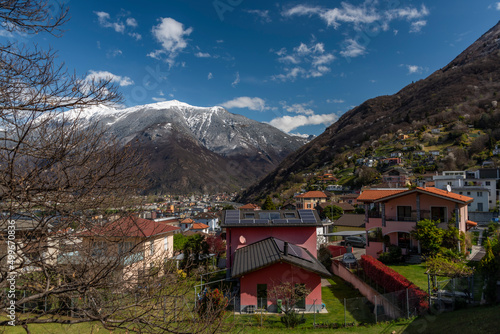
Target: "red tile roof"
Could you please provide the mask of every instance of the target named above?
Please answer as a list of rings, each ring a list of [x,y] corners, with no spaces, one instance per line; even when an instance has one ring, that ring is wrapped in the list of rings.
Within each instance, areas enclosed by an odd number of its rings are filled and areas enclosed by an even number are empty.
[[[194,223],[191,228],[192,229],[204,229],[209,228],[209,226],[205,224],[201,223]]]
[[[417,189],[421,191],[422,191],[435,194],[441,196],[447,197],[451,199],[456,200],[463,202],[470,202],[474,199],[473,198],[466,196],[458,194],[437,188],[431,187],[421,188],[423,187],[418,187]]]
[[[377,189],[368,189],[366,190],[365,190],[358,196],[357,201],[371,202],[385,197],[398,194],[404,192],[408,191],[408,189],[385,189],[381,190]]]
[[[97,227],[91,230],[83,232],[79,235],[86,236],[133,237],[149,237],[165,233],[173,232],[180,229],[180,228],[141,218],[128,216],[102,226]]]
[[[327,196],[324,192],[320,191],[309,191],[305,193],[297,196],[295,197],[302,198],[327,198]]]
[[[256,210],[260,210],[261,208],[261,207],[257,205],[252,203],[247,203],[249,204],[246,204],[240,207],[239,209],[245,209]]]
[[[414,192],[427,193],[443,197],[450,199],[454,201],[458,201],[463,203],[467,203],[472,202],[473,198],[467,196],[461,195],[436,188],[432,187],[418,187],[414,189],[405,189],[391,190],[393,189],[384,190],[370,189],[366,190],[358,197],[357,201],[370,202],[377,201],[387,197],[390,197],[409,194]]]

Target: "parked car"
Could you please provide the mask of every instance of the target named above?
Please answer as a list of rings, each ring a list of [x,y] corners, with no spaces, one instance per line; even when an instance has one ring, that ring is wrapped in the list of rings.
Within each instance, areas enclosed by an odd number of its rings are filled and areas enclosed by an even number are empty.
[[[357,260],[354,255],[353,253],[345,253],[343,256],[342,261],[341,261],[347,268],[351,268],[356,266],[357,264]]]
[[[343,243],[345,246],[350,247],[357,247],[364,248],[366,245],[366,240],[364,237],[360,236],[348,236],[344,239]]]

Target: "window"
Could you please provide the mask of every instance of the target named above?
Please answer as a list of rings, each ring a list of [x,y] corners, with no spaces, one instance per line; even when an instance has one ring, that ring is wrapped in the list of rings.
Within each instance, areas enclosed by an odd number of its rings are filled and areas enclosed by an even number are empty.
[[[253,213],[245,213],[244,216],[245,219],[253,219],[255,218],[255,214]]]
[[[267,284],[257,284],[257,308],[260,309],[266,309],[267,307]]]
[[[168,237],[165,237],[164,240],[164,250],[167,251],[168,251]]]
[[[397,206],[397,220],[400,221],[410,221],[411,219],[411,206]]]
[[[447,222],[446,211],[446,207],[431,207],[431,219],[435,221],[446,222]]]
[[[96,241],[98,242],[94,242],[92,246],[92,256],[101,256],[105,255],[107,248],[107,246],[105,242],[103,241]]]
[[[296,216],[294,212],[285,212],[284,214],[284,218],[296,218]]]
[[[151,239],[149,243],[150,243],[149,247],[150,245],[149,249],[150,247],[150,254],[151,256],[154,255],[155,250],[154,241],[152,240]]]
[[[121,242],[120,244],[119,242],[118,252],[119,254],[123,254],[131,251],[134,246],[132,242]]]
[[[477,211],[482,212],[483,210],[483,203],[477,203]]]
[[[309,209],[311,208],[311,204],[309,203],[305,206]]]
[[[471,192],[467,192],[467,195],[471,195]]]
[[[477,197],[482,197],[482,192],[477,192]]]
[[[486,186],[490,186],[491,184],[491,182],[490,181],[486,181],[485,184]]]

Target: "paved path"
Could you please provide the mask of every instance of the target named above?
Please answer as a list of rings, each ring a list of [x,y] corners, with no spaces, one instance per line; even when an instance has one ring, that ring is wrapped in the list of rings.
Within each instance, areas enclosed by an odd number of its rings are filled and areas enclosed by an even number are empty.
[[[483,258],[485,254],[484,247],[482,246],[482,242],[484,229],[482,228],[481,228],[477,230],[479,230],[478,245],[473,245],[472,248],[472,252],[468,255],[467,259],[471,261],[479,261]]]

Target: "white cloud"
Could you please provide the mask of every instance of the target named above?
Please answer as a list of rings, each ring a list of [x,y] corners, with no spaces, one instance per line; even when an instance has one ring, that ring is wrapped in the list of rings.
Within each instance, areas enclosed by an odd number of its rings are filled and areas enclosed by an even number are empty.
[[[278,61],[283,63],[292,64],[296,64],[300,63],[300,60],[295,57],[296,56],[291,55],[288,55],[278,58]]]
[[[199,58],[208,58],[212,56],[208,53],[198,52],[194,54],[196,55],[195,56]]]
[[[357,25],[364,23],[369,24],[381,19],[375,8],[368,8],[365,4],[357,7],[345,2],[341,2],[342,8],[327,9],[325,8],[302,5],[295,6],[282,13],[283,16],[289,17],[297,15],[302,16],[306,16],[317,15],[326,22],[327,26],[332,26],[337,29],[342,23],[351,23]]]
[[[124,76],[119,76],[111,73],[107,71],[96,71],[90,70],[88,75],[86,76],[85,81],[90,81],[95,80],[93,81],[108,80],[112,82],[112,83],[116,83],[120,86],[128,86],[134,84],[133,80],[128,77]]]
[[[263,23],[270,23],[271,21],[271,19],[269,15],[269,10],[247,10],[248,13],[256,15]]]
[[[328,64],[335,60],[335,56],[334,56],[331,54],[323,54],[325,55],[318,56],[314,56],[312,61],[312,65],[315,66],[323,65],[324,64]]]
[[[209,80],[210,80],[214,77],[213,76],[212,72],[209,72],[207,78]]]
[[[157,41],[161,43],[163,49],[152,51],[148,56],[159,59],[162,55],[166,55],[167,57],[166,61],[171,65],[173,65],[175,59],[180,51],[181,51],[187,47],[187,41],[185,37],[190,35],[194,31],[192,27],[185,29],[183,24],[171,18],[161,18],[160,23],[152,28],[153,35]]]
[[[401,8],[390,10],[386,12],[386,16],[390,19],[395,19],[397,18],[409,20],[420,19],[430,14],[428,10],[425,5],[422,5],[420,10],[413,8],[409,7]]]
[[[97,16],[99,25],[105,28],[111,28],[117,32],[124,34],[126,29],[135,29],[138,25],[137,21],[131,17],[126,18],[125,22],[122,22],[122,17],[130,13],[123,14],[125,13],[118,14],[119,18],[113,22],[109,13],[101,11],[94,12]],[[141,34],[134,32],[128,32],[128,35],[137,40],[139,40],[142,38]]]
[[[10,38],[14,37],[14,34],[12,32],[2,29],[0,29],[0,36],[2,37],[6,37]]]
[[[290,18],[297,16],[317,17],[329,27],[336,29],[343,25],[351,25],[357,31],[363,30],[373,32],[386,31],[390,31],[390,23],[395,20],[404,20],[410,23],[410,32],[419,32],[426,24],[425,17],[431,14],[424,4],[420,8],[413,6],[399,7],[394,9],[387,8],[386,1],[380,1],[366,0],[358,5],[353,5],[342,1],[340,6],[335,8],[329,8],[317,6],[303,5],[303,4],[294,6],[281,12],[282,16]],[[397,30],[393,30],[394,34],[397,34]],[[350,53],[356,54],[355,51]]]
[[[126,19],[126,25],[131,26],[129,27],[134,27],[134,28],[138,26],[137,21],[133,18],[130,17]]]
[[[352,39],[348,39],[345,41],[347,45],[345,46],[343,51],[340,52],[341,56],[348,57],[352,58],[360,56],[366,53],[366,47],[359,44],[356,40]]]
[[[496,10],[499,10],[500,12],[500,2],[497,2],[495,5]]]
[[[165,98],[157,97],[152,97],[152,100],[156,102],[162,102],[167,100]]]
[[[235,108],[246,108],[251,110],[255,110],[262,111],[266,109],[265,102],[263,99],[256,97],[252,97],[242,96],[229,101],[227,101],[221,104],[223,107],[228,109]]]
[[[131,33],[127,34],[137,40],[141,40],[142,39],[142,35],[138,33],[132,32],[134,33]]]
[[[120,56],[124,53],[122,51],[118,49],[113,49],[115,50],[109,50],[106,54],[107,57],[110,58],[114,58],[118,56]]]
[[[309,125],[316,125],[323,124],[326,126],[330,125],[338,119],[338,116],[335,114],[323,114],[321,115],[311,115],[307,116],[303,115],[291,116],[284,116],[276,118],[270,121],[269,124],[287,133],[302,126]]]
[[[415,65],[406,65],[406,66],[408,70],[409,74],[420,73],[422,70],[423,69],[419,66]]]
[[[309,107],[312,103],[313,102],[305,103],[298,103],[290,105],[287,105],[286,102],[281,102],[282,105],[285,110],[292,113],[307,115],[314,115],[315,111],[309,108]]]
[[[240,80],[240,77],[239,72],[236,72],[236,77],[234,81],[233,81],[231,85],[234,87],[235,87],[239,84]]]
[[[345,103],[345,101],[341,99],[327,99],[326,102],[329,103]]]
[[[102,27],[114,29],[116,32],[123,33],[125,29],[125,25],[119,21],[115,22],[110,22],[110,17],[109,13],[100,11],[96,12],[93,12],[97,15],[98,19],[98,22]]]
[[[285,47],[276,52],[272,51],[279,56],[278,61],[287,65],[295,65],[302,64],[302,66],[286,66],[282,69],[284,73],[272,76],[272,79],[280,81],[294,80],[299,76],[303,78],[319,77],[330,71],[330,69],[327,65],[335,60],[335,56],[331,53],[325,51],[324,43],[314,42],[309,45],[301,42],[298,46],[294,48],[290,55]]]
[[[427,21],[425,20],[421,20],[413,22],[412,22],[410,30],[410,33],[416,33],[420,32],[423,27],[427,24]]]

